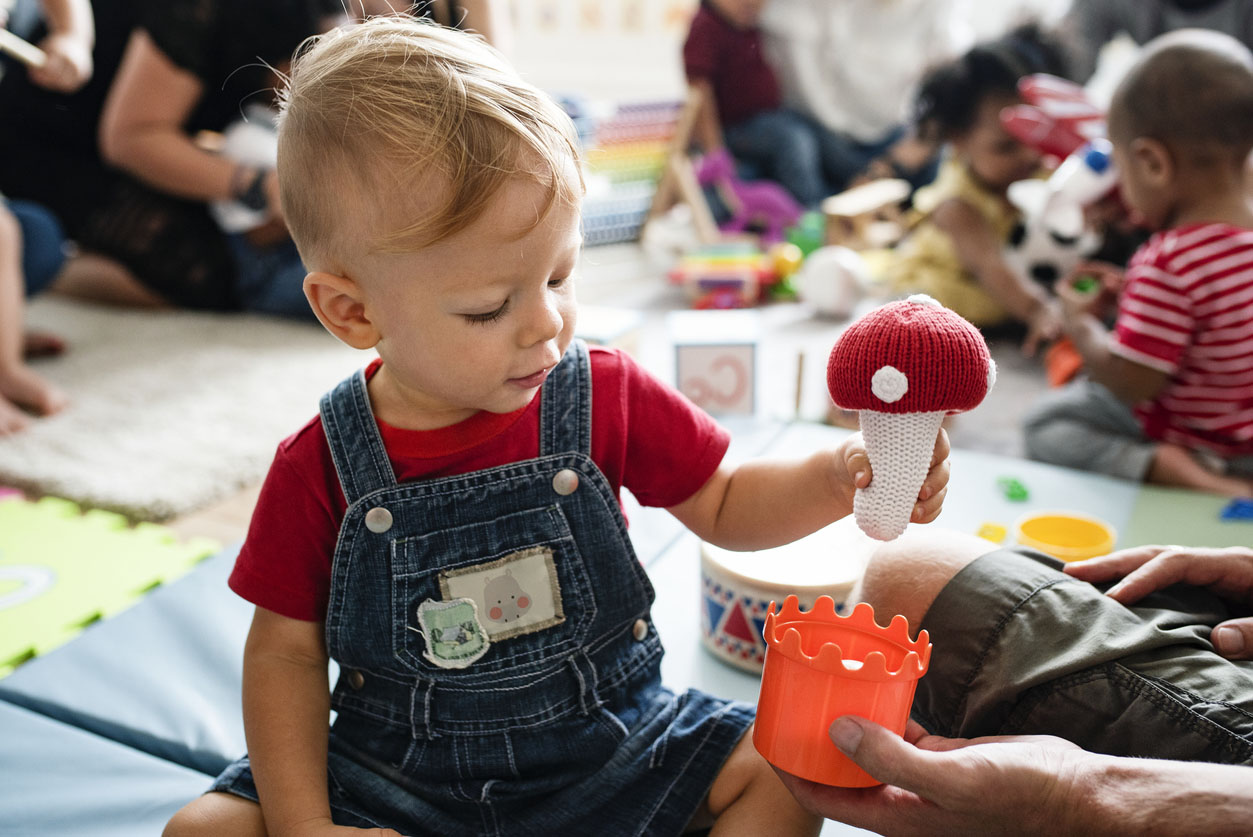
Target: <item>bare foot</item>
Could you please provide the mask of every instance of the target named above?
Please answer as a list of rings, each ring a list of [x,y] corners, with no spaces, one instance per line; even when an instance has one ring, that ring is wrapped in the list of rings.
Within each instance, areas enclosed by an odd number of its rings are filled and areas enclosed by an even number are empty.
[[[23,357],[28,359],[55,356],[62,354],[66,348],[66,342],[58,336],[45,332],[29,331],[24,334],[23,349]]]
[[[8,409],[8,420],[0,419],[0,424],[13,426],[19,423],[12,414],[21,408],[40,416],[52,415],[65,407],[68,402],[67,396],[58,388],[26,367],[20,366],[14,369],[0,372],[0,399]],[[15,427],[6,432],[14,432],[22,427]],[[21,426],[25,427],[25,421],[21,421]]]
[[[1188,449],[1172,444],[1158,444],[1148,475],[1148,481],[1160,484],[1192,488],[1232,497],[1249,496],[1250,484],[1244,480],[1227,476],[1202,463]]]
[[[11,435],[24,430],[29,424],[29,418],[24,412],[3,398],[0,398],[0,437]]]

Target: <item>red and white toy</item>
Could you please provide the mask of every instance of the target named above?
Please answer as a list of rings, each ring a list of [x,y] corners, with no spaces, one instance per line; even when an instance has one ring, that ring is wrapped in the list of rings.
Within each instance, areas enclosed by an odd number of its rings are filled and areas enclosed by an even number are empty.
[[[904,533],[930,464],[935,443],[944,416],[972,409],[981,402],[995,381],[995,365],[979,329],[929,296],[920,294],[881,306],[863,316],[843,332],[832,349],[827,368],[828,389],[835,404],[843,409],[859,411],[860,427],[872,468],[872,483],[854,494],[854,514],[859,527],[869,536],[886,542]]]

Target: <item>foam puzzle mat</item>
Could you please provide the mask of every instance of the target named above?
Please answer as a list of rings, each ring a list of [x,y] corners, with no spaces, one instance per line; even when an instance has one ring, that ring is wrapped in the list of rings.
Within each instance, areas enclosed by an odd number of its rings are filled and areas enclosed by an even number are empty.
[[[73,502],[47,497],[32,503],[11,492],[0,493],[0,678],[24,662],[62,644],[93,623],[113,615],[137,602],[145,593],[180,576],[218,550],[219,544],[206,539],[179,541],[169,529],[145,522],[132,527],[121,515],[95,510],[84,512]]]

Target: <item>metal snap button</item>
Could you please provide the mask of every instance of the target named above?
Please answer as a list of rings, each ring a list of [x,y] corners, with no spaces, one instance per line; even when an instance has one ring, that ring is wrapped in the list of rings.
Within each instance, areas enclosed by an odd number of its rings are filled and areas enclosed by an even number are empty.
[[[647,637],[649,626],[647,620],[640,618],[635,621],[632,628],[632,635],[636,641],[642,641]]]
[[[393,517],[390,511],[383,507],[376,507],[367,511],[365,518],[365,525],[371,532],[380,534],[388,531],[393,525]]]
[[[348,684],[355,690],[360,690],[365,685],[365,678],[363,673],[358,670],[351,670],[348,675]]]
[[[572,494],[578,488],[579,482],[579,475],[574,471],[570,469],[562,469],[554,475],[552,483],[554,491],[560,495],[564,496]]]

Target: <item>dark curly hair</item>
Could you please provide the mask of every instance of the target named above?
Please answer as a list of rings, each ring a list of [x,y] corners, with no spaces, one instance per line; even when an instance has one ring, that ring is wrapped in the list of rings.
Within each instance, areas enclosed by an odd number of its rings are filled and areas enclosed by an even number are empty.
[[[1029,24],[1015,29],[999,39],[978,44],[959,58],[932,68],[923,77],[915,97],[912,122],[921,137],[946,141],[961,136],[974,125],[981,103],[993,96],[1016,96],[1019,78],[1036,73],[1065,75],[1066,61],[1060,45],[1035,24]]]

